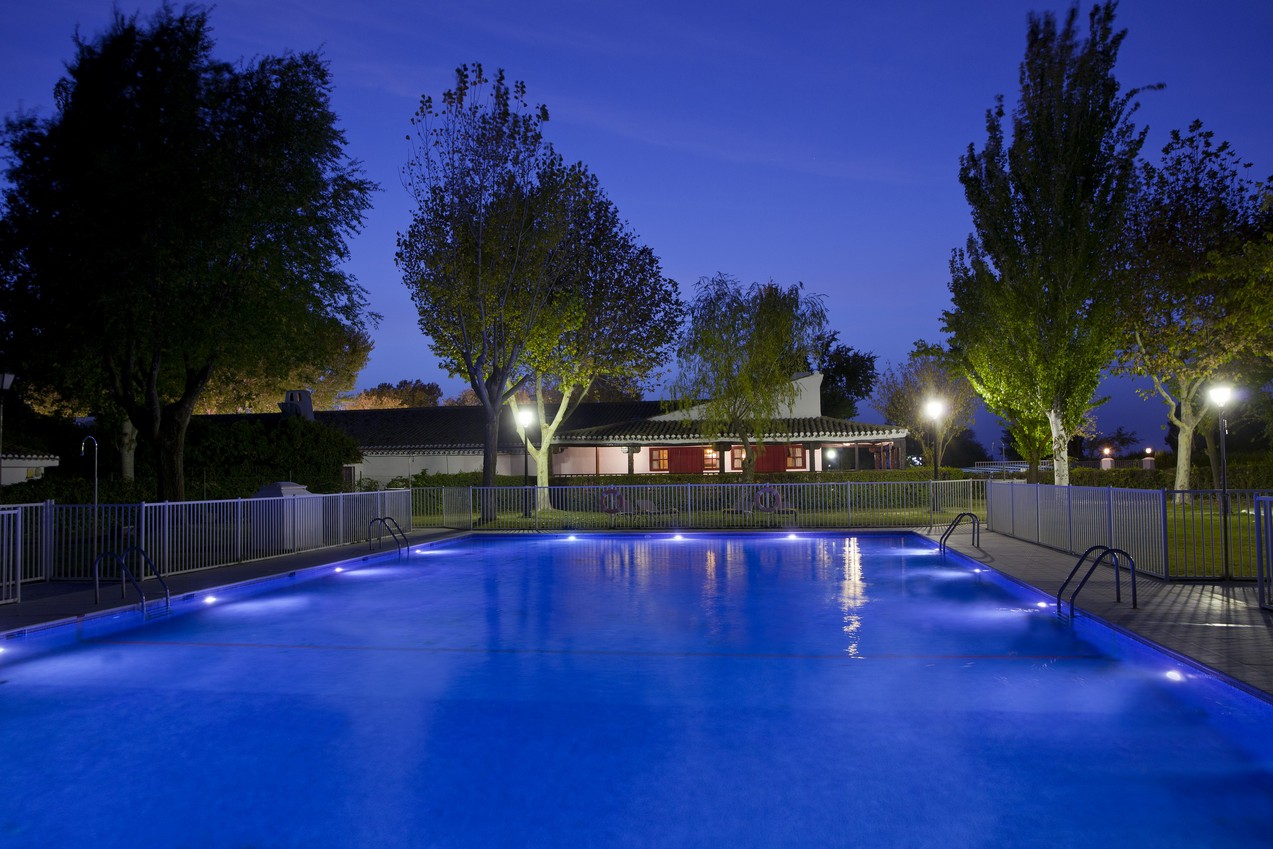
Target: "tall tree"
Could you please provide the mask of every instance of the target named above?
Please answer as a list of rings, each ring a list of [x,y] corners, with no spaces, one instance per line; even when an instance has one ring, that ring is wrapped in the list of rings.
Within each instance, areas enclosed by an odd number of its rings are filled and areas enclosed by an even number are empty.
[[[8,264],[3,310],[33,378],[78,397],[105,393],[155,449],[160,499],[182,499],[184,491],[183,451],[187,425],[205,387],[219,368],[242,377],[263,366],[283,374],[304,363],[314,328],[334,321],[360,328],[368,318],[363,290],[342,267],[348,235],[358,229],[373,187],[344,153],[344,139],[329,104],[331,81],[328,67],[315,52],[266,57],[240,68],[215,60],[206,12],[165,6],[146,23],[116,13],[108,30],[94,41],[75,39],[76,54],[55,89],[56,111],[47,121],[28,114],[5,122],[5,139],[11,154],[4,210],[7,246],[21,254]]]
[[[987,112],[987,141],[981,152],[971,145],[961,160],[960,179],[972,212],[974,230],[964,249],[953,256],[951,289],[954,308],[942,317],[972,381],[993,412],[1010,408],[1030,419],[1049,422],[1056,484],[1069,484],[1067,443],[1086,417],[1103,370],[1114,356],[1113,291],[1124,213],[1144,135],[1130,122],[1139,88],[1123,93],[1112,71],[1126,31],[1114,30],[1114,2],[1097,5],[1090,12],[1088,37],[1080,41],[1077,6],[1070,10],[1061,28],[1051,13],[1029,16],[1026,53],[1020,69],[1020,98],[1012,114],[1012,140],[1005,140],[1003,99]]]
[[[551,309],[557,333],[540,335],[527,349],[525,385],[532,392],[538,443],[518,424],[518,432],[535,461],[541,506],[547,508],[550,461],[554,436],[561,425],[598,382],[643,384],[666,362],[680,326],[684,310],[676,282],[663,276],[658,257],[632,232],[592,175],[586,175],[588,203],[577,205],[570,226],[567,273],[557,291]],[[509,404],[516,413],[519,404],[514,398]]]
[[[396,260],[418,310],[421,330],[430,338],[430,347],[451,375],[465,377],[485,412],[483,485],[494,486],[500,417],[505,404],[518,388],[524,352],[541,334],[552,333],[550,307],[564,275],[571,202],[579,202],[583,177],[579,167],[566,167],[542,137],[542,124],[549,119],[545,106],[529,107],[523,82],[509,86],[501,69],[490,79],[479,64],[457,68],[454,88],[445,91],[439,104],[426,95],[412,121],[414,145],[403,178],[417,205],[407,232],[399,235]],[[494,502],[484,502],[483,519],[494,518]]]
[[[1184,134],[1173,130],[1159,164],[1143,163],[1140,189],[1130,209],[1127,283],[1121,294],[1121,369],[1151,378],[1155,393],[1167,408],[1168,421],[1178,429],[1175,490],[1188,490],[1192,445],[1207,412],[1207,388],[1221,371],[1245,358],[1273,355],[1273,287],[1268,274],[1245,274],[1243,261],[1262,238],[1261,186],[1243,175],[1248,169],[1227,142],[1215,143],[1214,134],[1195,120]]]
[[[921,446],[926,463],[931,465],[935,455],[939,466],[945,450],[962,432],[972,427],[977,397],[970,383],[950,363],[948,355],[938,347],[917,341],[904,363],[888,367],[877,380],[874,404],[888,422],[905,427]],[[928,416],[925,407],[929,400],[939,400],[945,410],[937,422]]]
[[[724,436],[733,436],[744,446],[743,480],[753,479],[756,459],[767,438],[779,428],[780,412],[795,401],[799,391],[792,379],[817,352],[819,337],[825,330],[826,314],[821,297],[804,294],[802,283],[785,288],[771,282],[743,288],[736,280],[724,274],[699,280],[696,296],[688,309],[688,321],[677,345],[678,375],[669,389],[674,403],[709,441]]]
[[[821,406],[823,415],[853,420],[859,413],[859,402],[869,397],[877,377],[876,355],[859,351],[840,342],[838,329],[820,335],[818,343],[818,352],[811,365],[823,374],[821,389]]]

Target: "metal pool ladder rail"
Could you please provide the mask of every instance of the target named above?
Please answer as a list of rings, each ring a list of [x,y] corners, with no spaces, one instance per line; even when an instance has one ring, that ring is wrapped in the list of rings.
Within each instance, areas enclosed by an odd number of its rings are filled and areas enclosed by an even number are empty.
[[[947,541],[954,531],[960,524],[963,519],[967,518],[971,520],[972,532],[972,544],[975,548],[979,546],[979,519],[974,513],[968,512],[963,512],[956,517],[941,535],[939,545],[939,551],[944,551],[947,547]]]
[[[404,548],[409,548],[407,537],[393,517],[386,516],[373,518],[369,524],[368,534],[369,538],[369,547],[375,551],[375,544],[382,541],[384,531],[387,530],[397,546],[400,557]],[[382,529],[379,535],[373,541],[372,530],[378,526]]]
[[[95,603],[100,603],[100,564],[103,559],[113,559],[120,569],[121,587],[121,598],[126,596],[125,580],[133,586],[140,598],[140,609],[144,616],[148,614],[147,599],[141,585],[127,564],[128,555],[136,554],[143,560],[143,567],[148,565],[163,589],[165,604],[164,613],[171,613],[171,593],[165,580],[145,550],[138,546],[132,546],[121,555],[114,552],[103,552],[94,560],[93,569],[95,596]],[[144,567],[141,578],[145,578]]]
[[[1112,559],[1115,573],[1115,602],[1121,602],[1120,558],[1125,558],[1130,572],[1132,607],[1137,609],[1136,576],[1135,560],[1124,550],[1102,545],[1095,545],[1088,548],[1079,559],[1057,592],[1056,601],[1057,616],[1061,615],[1062,596],[1067,586],[1090,555],[1094,552],[1100,551],[1069,598],[1069,616],[1073,618],[1075,599],[1087,582],[1098,565],[1108,557]]]

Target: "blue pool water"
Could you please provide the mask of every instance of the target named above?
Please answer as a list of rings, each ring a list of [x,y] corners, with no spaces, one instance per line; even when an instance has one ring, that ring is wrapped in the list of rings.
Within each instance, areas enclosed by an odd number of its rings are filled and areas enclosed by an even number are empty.
[[[0,847],[658,847],[789,847],[1268,846],[1273,832],[1273,706],[1088,622],[1060,623],[1038,597],[914,535],[691,537],[678,541],[665,536],[468,539],[423,550],[404,562],[370,563],[271,592],[219,601],[127,631],[90,630],[75,646],[38,654],[38,640],[13,641],[0,660]]]

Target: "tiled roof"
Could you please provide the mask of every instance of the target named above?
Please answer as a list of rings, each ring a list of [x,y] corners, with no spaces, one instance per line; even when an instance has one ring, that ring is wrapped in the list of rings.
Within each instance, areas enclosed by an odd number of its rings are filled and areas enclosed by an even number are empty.
[[[701,444],[706,440],[692,422],[638,419],[587,428],[557,434],[557,441],[564,443],[586,444],[605,443],[674,443]],[[766,436],[768,441],[866,441],[899,439],[906,435],[905,429],[892,426],[860,423],[823,416],[783,419],[781,426]]]
[[[314,412],[316,420],[349,434],[364,452],[379,454],[396,453],[477,453],[483,449],[485,421],[483,408],[475,406],[322,411]],[[665,411],[664,402],[658,401],[582,403],[573,411],[556,434],[555,442],[564,445],[631,444],[702,444],[706,439],[682,421],[650,420]],[[897,439],[906,435],[906,430],[892,426],[857,423],[830,417],[785,419],[784,427],[769,435],[770,441],[867,441]],[[513,416],[506,409],[501,417],[499,452],[519,453],[524,449],[517,436]],[[537,438],[536,427],[532,425],[532,438]],[[551,416],[556,410],[550,406],[546,413]],[[242,416],[217,416],[226,420]],[[274,418],[280,414],[263,414]]]
[[[481,451],[484,443],[485,416],[483,408],[475,406],[325,411],[315,412],[316,420],[345,432],[353,438],[365,452],[430,452]],[[640,419],[663,412],[663,402],[658,401],[584,403],[574,408],[556,435],[559,440],[564,433],[577,428],[588,428],[631,419]],[[519,452],[524,449],[517,435],[512,414],[506,409],[501,416],[499,452]],[[548,406],[545,415],[554,416],[557,407]],[[532,438],[537,438],[537,426],[531,425]]]

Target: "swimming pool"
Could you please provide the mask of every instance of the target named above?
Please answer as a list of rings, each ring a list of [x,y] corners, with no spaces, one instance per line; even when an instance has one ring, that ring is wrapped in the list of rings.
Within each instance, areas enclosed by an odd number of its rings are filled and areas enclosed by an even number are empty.
[[[1089,622],[1059,623],[1043,599],[958,556],[941,557],[927,540],[911,535],[687,536],[476,537],[424,549],[405,562],[376,561],[273,592],[201,604],[202,609],[126,631],[93,630],[81,645],[23,658],[36,642],[17,644],[0,659],[0,739],[7,767],[0,776],[0,847],[252,847],[755,846],[1267,846],[1273,798],[1270,705]]]

